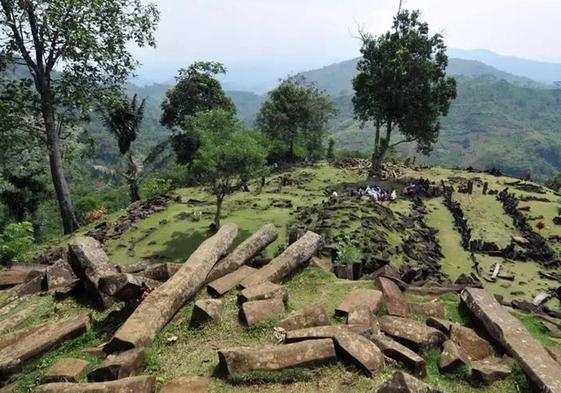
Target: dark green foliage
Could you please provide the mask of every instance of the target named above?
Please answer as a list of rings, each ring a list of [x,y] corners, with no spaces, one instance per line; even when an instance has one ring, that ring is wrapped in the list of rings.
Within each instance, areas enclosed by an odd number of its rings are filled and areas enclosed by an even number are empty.
[[[268,94],[268,98],[262,105],[257,117],[256,123],[263,133],[272,140],[281,144],[283,148],[282,153],[289,162],[297,158],[297,150],[301,146],[306,154],[317,158],[322,155],[324,133],[328,122],[335,112],[335,107],[329,98],[313,84],[308,84],[302,77],[289,77]],[[275,142],[273,153],[279,156],[279,144]]]
[[[333,160],[335,157],[335,141],[333,138],[329,138],[327,151],[326,154],[326,159],[329,160]]]
[[[22,222],[20,223],[9,224],[0,235],[0,265],[6,265],[16,260],[32,249],[34,243],[33,230],[33,225],[29,222]]]
[[[161,119],[161,123],[166,126],[172,128],[181,125],[187,116],[217,108],[221,108],[230,111],[235,111],[235,107],[231,100],[225,94],[219,82],[216,78],[217,75],[226,73],[226,69],[221,63],[215,62],[195,62],[187,68],[179,70],[179,75],[176,79],[176,85],[167,91],[166,96],[162,104],[163,113]]]
[[[123,155],[127,154],[130,150],[131,145],[137,138],[144,115],[145,98],[139,104],[135,93],[131,101],[125,98],[119,99],[112,103],[106,108],[101,108],[100,111],[103,122],[106,128],[114,135],[117,140],[120,152]]]
[[[416,142],[418,150],[426,154],[430,152],[439,135],[440,127],[439,117],[447,114],[451,100],[456,97],[456,81],[452,78],[446,77],[446,68],[448,64],[443,37],[439,34],[430,36],[428,24],[420,21],[419,11],[400,11],[394,20],[393,29],[378,38],[362,33],[362,58],[357,64],[358,74],[353,81],[355,96],[353,100],[355,115],[361,122],[373,122],[376,130],[374,145],[373,167],[377,168],[390,147],[403,142]],[[404,139],[391,146],[392,131],[397,126]],[[380,135],[381,127],[385,127],[385,136]]]
[[[246,130],[242,123],[236,118],[232,112],[221,109],[215,109],[186,119],[190,128],[197,132],[201,140],[201,145],[197,152],[192,165],[193,174],[199,183],[207,186],[209,190],[217,198],[217,209],[215,219],[215,225],[218,230],[220,226],[220,218],[222,202],[226,196],[240,189],[250,181],[261,173],[265,165],[266,151],[259,136]]]
[[[195,157],[195,155],[201,144],[199,135],[192,130],[187,130],[179,132],[173,134],[171,138],[172,146],[175,154],[175,158],[177,163],[183,165],[187,165],[191,163]]]

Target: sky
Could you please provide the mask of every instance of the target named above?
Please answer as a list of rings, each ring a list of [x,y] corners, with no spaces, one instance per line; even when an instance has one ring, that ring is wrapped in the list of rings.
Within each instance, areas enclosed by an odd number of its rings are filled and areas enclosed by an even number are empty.
[[[374,34],[379,34],[389,29],[400,0],[150,0],[158,5],[162,17],[157,32],[158,47],[154,49],[132,49],[143,66],[137,71],[140,82],[159,82],[170,81],[179,69],[199,60],[212,60],[224,62],[229,71],[223,82],[225,87],[261,92],[286,75],[317,68],[359,56],[360,43],[356,36],[359,27]],[[487,49],[502,54],[537,60],[561,62],[561,0],[404,0],[405,8],[420,10],[433,31],[442,33],[449,48],[474,49]]]

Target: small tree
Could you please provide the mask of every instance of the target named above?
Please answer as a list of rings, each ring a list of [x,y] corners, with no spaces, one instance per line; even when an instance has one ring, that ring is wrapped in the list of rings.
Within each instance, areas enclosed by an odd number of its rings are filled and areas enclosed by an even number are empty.
[[[416,142],[419,150],[427,155],[438,138],[440,126],[439,117],[447,115],[451,101],[456,97],[456,81],[446,76],[448,59],[443,38],[440,34],[430,36],[428,24],[420,21],[420,13],[416,11],[410,12],[406,10],[399,12],[394,21],[392,30],[377,38],[362,32],[362,57],[357,66],[358,74],[353,81],[355,93],[353,100],[355,114],[357,118],[365,123],[372,122],[375,128],[374,151],[372,156],[373,170],[379,169],[381,162],[389,149],[405,142]],[[392,134],[397,127],[404,138],[392,144]],[[381,128],[385,126],[385,135],[382,136]]]
[[[39,115],[37,125],[31,131],[41,131],[40,141],[48,153],[49,165],[65,233],[72,233],[79,225],[65,176],[61,146],[65,131],[76,121],[85,119],[89,114],[92,101],[103,97],[109,88],[124,84],[137,64],[129,51],[129,44],[133,42],[140,46],[155,46],[154,33],[159,16],[156,7],[151,4],[145,6],[141,0],[51,0],[45,1],[23,0],[0,0],[0,52],[11,57],[13,61],[26,67],[29,73],[30,87],[36,94],[26,102]]]
[[[170,140],[176,156],[176,161],[181,164],[186,165],[191,163],[200,145],[200,141],[197,134],[191,129],[186,128],[185,117],[218,108],[233,112],[235,112],[235,105],[226,95],[220,83],[216,78],[217,75],[226,73],[226,68],[219,62],[195,62],[187,68],[179,70],[179,75],[176,79],[176,85],[166,92],[166,97],[162,104],[162,111],[161,124],[170,128],[182,127],[180,131],[176,129]]]
[[[216,212],[214,222],[216,229],[220,228],[220,221],[223,202],[226,196],[238,190],[261,173],[266,163],[266,150],[257,135],[245,129],[241,121],[237,119],[232,112],[221,109],[207,111],[185,119],[189,127],[200,136],[201,145],[192,164],[192,170],[195,177],[200,184],[205,185],[216,198]]]
[[[329,98],[313,84],[308,84],[303,77],[289,77],[268,94],[268,100],[263,103],[257,117],[257,124],[261,131],[275,142],[281,142],[285,149],[287,159],[292,162],[296,157],[296,148],[299,144],[310,154],[314,155],[321,151],[324,131],[330,118],[335,114],[335,107]]]
[[[113,104],[109,109],[101,109],[101,114],[103,122],[109,131],[114,135],[117,140],[120,152],[126,160],[127,164],[126,171],[122,174],[125,178],[129,186],[129,192],[131,203],[140,200],[140,196],[138,182],[138,168],[134,160],[131,148],[132,143],[136,140],[144,115],[145,99],[138,103],[136,94],[131,101],[124,99],[120,99]]]

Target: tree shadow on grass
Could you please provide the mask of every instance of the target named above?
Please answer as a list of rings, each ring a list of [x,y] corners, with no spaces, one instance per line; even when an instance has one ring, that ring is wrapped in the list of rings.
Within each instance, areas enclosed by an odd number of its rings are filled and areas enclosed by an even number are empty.
[[[157,255],[158,259],[162,259],[162,257],[168,258],[172,261],[179,262],[183,262],[200,246],[202,242],[213,235],[207,231],[202,230],[188,233],[178,231],[173,233],[171,239],[163,244],[162,245],[162,249],[158,251]],[[246,230],[239,230],[238,235],[231,248],[236,246],[253,234]]]

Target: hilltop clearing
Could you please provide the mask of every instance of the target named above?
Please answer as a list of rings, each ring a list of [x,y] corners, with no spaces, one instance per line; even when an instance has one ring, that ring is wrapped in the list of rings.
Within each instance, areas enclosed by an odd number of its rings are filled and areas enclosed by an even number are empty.
[[[532,376],[533,364],[527,352],[561,349],[559,294],[561,248],[560,195],[536,184],[494,174],[438,168],[414,168],[388,164],[383,179],[366,179],[366,163],[357,159],[281,169],[267,177],[263,188],[251,183],[248,192],[239,192],[224,201],[221,237],[222,247],[230,243],[230,263],[248,263],[212,286],[214,299],[202,289],[185,303],[173,301],[180,308],[141,356],[129,361],[136,374],[157,377],[140,381],[147,392],[179,377],[204,377],[189,383],[206,384],[211,392],[290,392],[313,391],[336,392],[373,392],[391,379],[398,384],[402,369],[441,391],[462,393],[527,391],[524,374]],[[19,392],[28,392],[52,378],[51,366],[62,359],[82,359],[89,363],[72,363],[80,370],[69,381],[113,379],[108,362],[124,362],[111,357],[105,360],[102,350],[115,353],[116,337],[124,338],[131,330],[121,330],[135,308],[152,296],[162,304],[180,293],[168,289],[179,281],[166,280],[179,270],[197,288],[206,281],[181,267],[188,258],[203,272],[214,264],[208,237],[215,210],[212,197],[200,188],[176,189],[175,196],[143,201],[69,237],[57,240],[50,247],[63,251],[44,255],[33,264],[0,272],[0,374]],[[495,306],[518,318],[534,338],[527,348],[503,343],[485,321],[496,316],[482,305],[486,291],[467,290],[461,302],[458,292],[468,287],[483,287],[507,307]],[[377,202],[354,194],[366,186],[399,191],[396,202]],[[257,249],[243,243],[266,224],[273,224],[279,232],[262,237]],[[265,277],[279,284],[266,289],[273,295],[257,295],[260,282]],[[73,244],[70,261],[47,266],[66,254],[67,245]],[[290,353],[306,347],[309,361],[298,360]],[[119,291],[111,289],[113,275],[126,281]],[[416,196],[401,195],[402,188],[415,183]],[[68,322],[65,318],[91,313],[92,323],[79,319]],[[32,339],[42,348],[28,353],[25,343]],[[10,359],[16,344],[21,355],[16,366]],[[124,384],[129,373],[121,365],[117,377]],[[167,306],[152,310],[154,320],[161,318]],[[84,234],[102,241],[103,251],[94,239],[83,242]],[[154,323],[134,324],[137,333]],[[321,235],[321,245],[317,244],[307,231]],[[247,288],[237,297],[235,287],[239,284]],[[318,330],[302,331],[297,328],[323,326]],[[84,264],[95,263],[96,269],[83,270]],[[400,347],[398,359],[389,347]],[[307,252],[316,254],[309,266]],[[60,391],[48,385],[40,391]],[[442,325],[442,318],[459,325]],[[504,354],[514,358],[518,363],[500,357]],[[63,326],[69,333],[59,338]],[[477,334],[460,326],[476,328]],[[409,328],[421,335],[408,335]],[[308,245],[295,250],[303,240]]]

